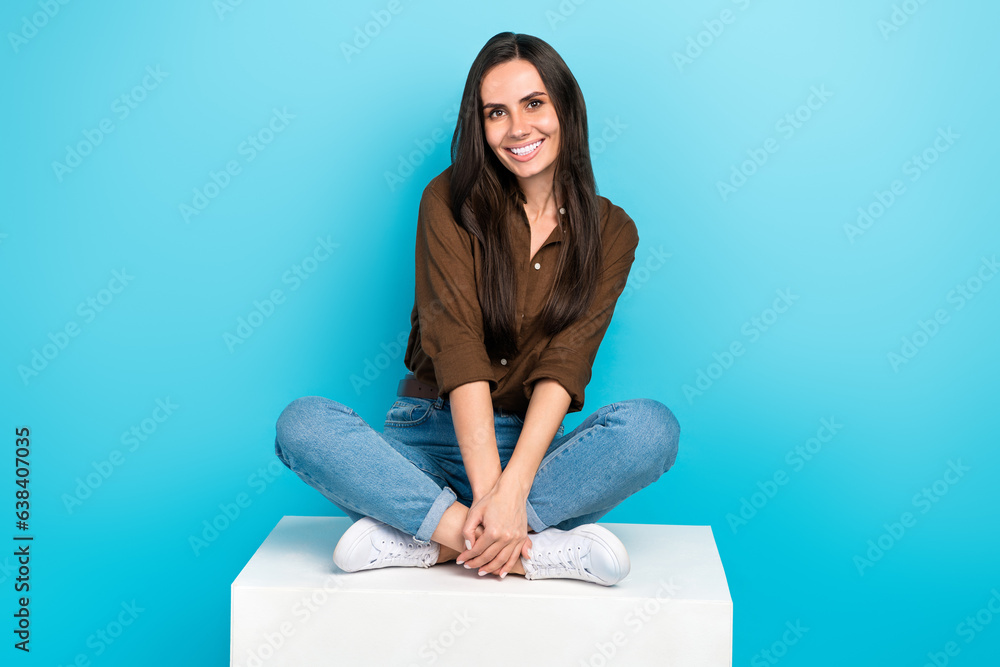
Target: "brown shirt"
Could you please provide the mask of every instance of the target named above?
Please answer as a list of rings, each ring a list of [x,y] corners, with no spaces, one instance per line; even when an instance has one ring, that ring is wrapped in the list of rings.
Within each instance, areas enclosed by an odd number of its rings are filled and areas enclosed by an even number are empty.
[[[450,166],[427,184],[420,203],[416,234],[415,261],[415,303],[411,315],[411,330],[403,363],[419,380],[437,387],[442,396],[466,382],[488,380],[494,407],[525,415],[536,379],[549,378],[557,380],[572,398],[568,413],[582,410],[585,388],[590,381],[593,362],[629,273],[639,239],[634,221],[619,207],[598,196],[604,257],[604,268],[595,300],[587,314],[554,336],[546,335],[535,325],[554,277],[554,270],[563,236],[562,223],[556,226],[533,258],[529,258],[531,230],[522,206],[512,224],[518,276],[518,352],[516,358],[491,358],[484,345],[483,321],[476,286],[483,257],[478,241],[457,222],[450,211]]]

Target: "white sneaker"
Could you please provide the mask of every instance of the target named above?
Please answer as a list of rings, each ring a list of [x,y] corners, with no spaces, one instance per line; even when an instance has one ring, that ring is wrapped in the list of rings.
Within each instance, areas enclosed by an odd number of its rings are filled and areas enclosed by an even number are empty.
[[[346,572],[394,566],[422,567],[426,568],[436,563],[440,553],[440,547],[435,541],[425,545],[415,542],[411,536],[393,527],[369,517],[363,517],[350,526],[339,541],[333,554],[333,561],[336,566]]]
[[[532,542],[530,559],[520,558],[527,579],[570,578],[611,586],[625,578],[630,570],[630,561],[623,543],[610,531],[596,524],[585,524],[566,531],[550,527],[538,533],[528,534]]]

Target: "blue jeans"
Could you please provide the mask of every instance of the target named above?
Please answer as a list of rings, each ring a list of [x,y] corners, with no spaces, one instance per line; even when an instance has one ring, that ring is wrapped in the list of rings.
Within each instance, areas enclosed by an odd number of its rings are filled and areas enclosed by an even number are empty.
[[[387,413],[382,434],[376,431],[349,407],[325,397],[309,396],[294,400],[283,410],[276,424],[275,452],[282,462],[308,484],[318,490],[355,522],[366,515],[396,528],[427,544],[447,508],[457,501],[468,507],[472,502],[472,492],[455,435],[449,401],[445,398],[398,397]],[[678,447],[679,423],[666,405],[651,399],[634,399],[608,404],[590,415],[568,435],[561,424],[538,469],[526,505],[529,529],[539,532],[548,527],[567,529],[595,521],[635,492],[651,484],[674,464]],[[496,438],[502,467],[507,466],[524,423],[518,415],[497,408],[494,413]]]

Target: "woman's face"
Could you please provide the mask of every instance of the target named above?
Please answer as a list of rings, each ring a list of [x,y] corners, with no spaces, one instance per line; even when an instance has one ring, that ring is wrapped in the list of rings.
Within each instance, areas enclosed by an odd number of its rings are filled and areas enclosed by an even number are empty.
[[[543,183],[551,181],[559,148],[559,122],[554,108],[536,68],[527,60],[517,59],[493,67],[486,73],[481,84],[480,93],[483,104],[483,119],[486,141],[502,163],[522,181],[540,179]]]

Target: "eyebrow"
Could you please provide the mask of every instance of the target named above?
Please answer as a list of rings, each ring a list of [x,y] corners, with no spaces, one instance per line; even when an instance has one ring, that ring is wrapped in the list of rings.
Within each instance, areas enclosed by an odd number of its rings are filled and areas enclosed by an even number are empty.
[[[523,104],[533,98],[543,96],[547,96],[547,94],[543,92],[539,91],[535,91],[523,97],[518,101]],[[485,109],[504,107],[505,105],[497,103],[485,103],[482,108]]]

